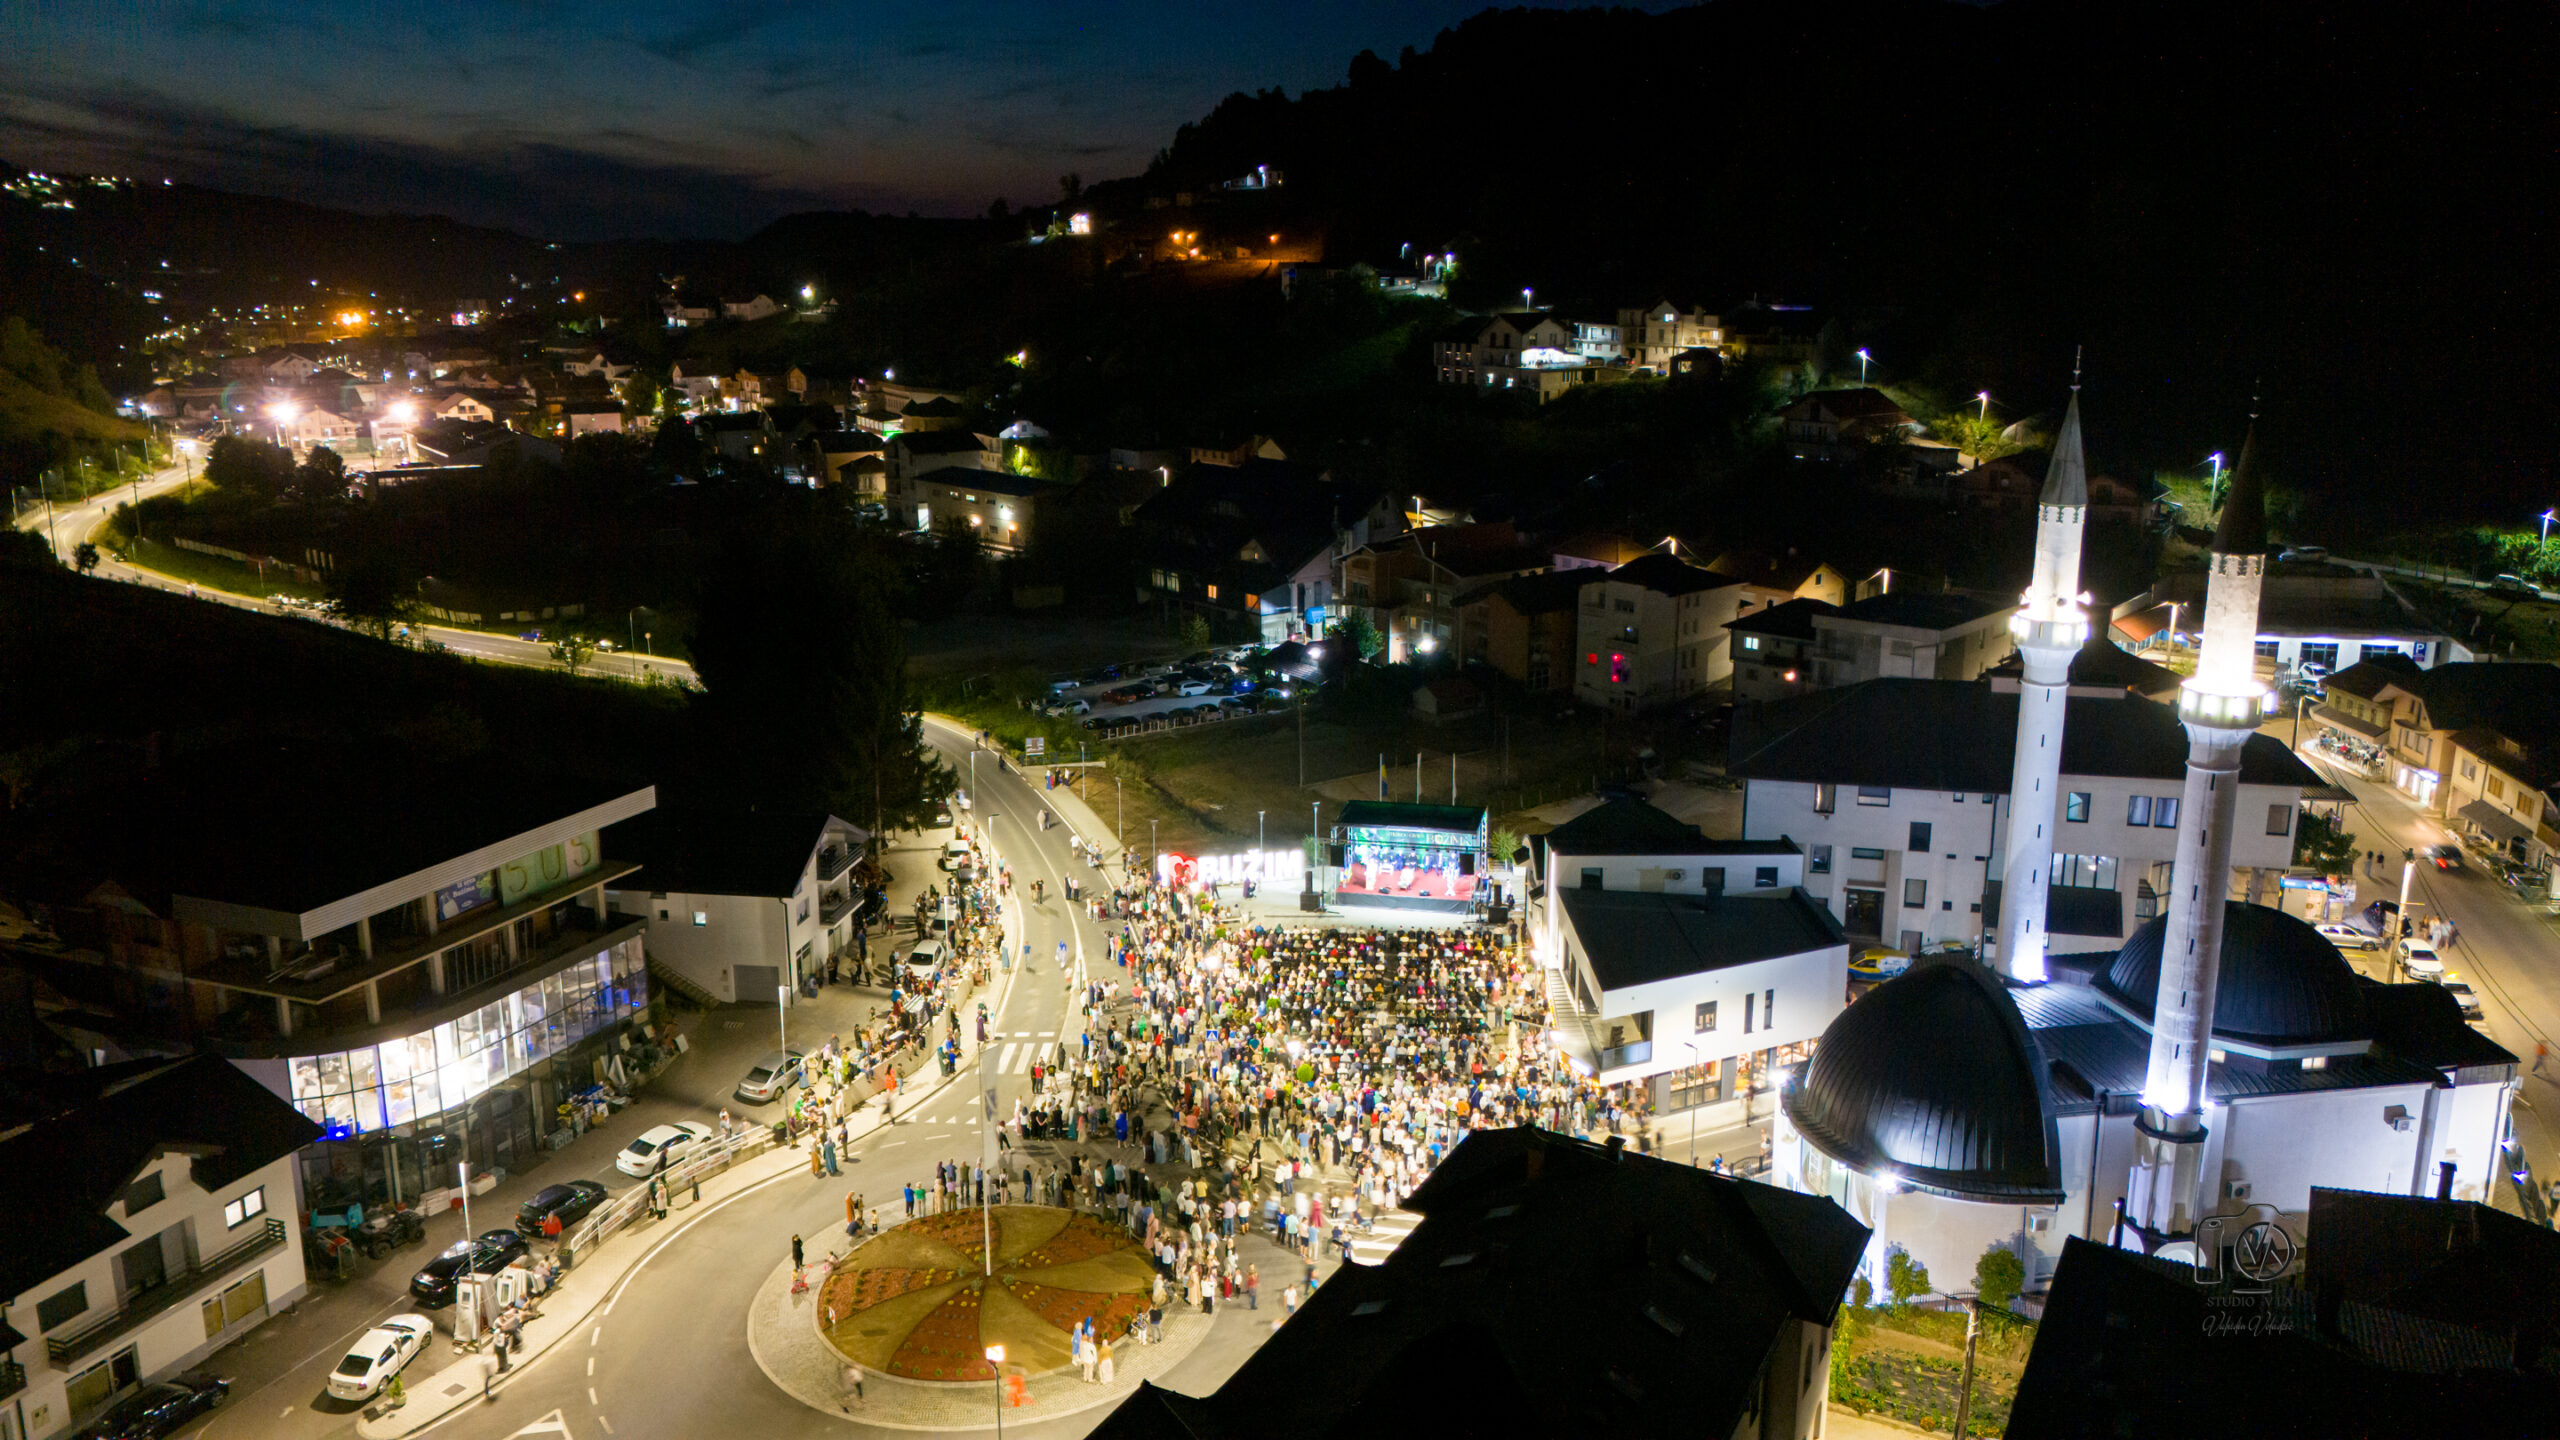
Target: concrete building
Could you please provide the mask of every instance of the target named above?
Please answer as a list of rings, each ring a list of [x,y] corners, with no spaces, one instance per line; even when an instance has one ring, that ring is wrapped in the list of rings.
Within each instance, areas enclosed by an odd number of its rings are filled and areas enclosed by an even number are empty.
[[[1574,661],[1581,589],[1588,569],[1560,570],[1503,580],[1471,590],[1457,601],[1465,659],[1488,666],[1533,693],[1558,693],[1570,688],[1576,673]]]
[[[2407,657],[2421,669],[2475,659],[2474,652],[2421,613],[2390,578],[2322,562],[2271,562],[2261,593],[2254,648],[2261,669],[2287,671],[2315,665],[2320,673],[2334,673],[2389,654]],[[2157,591],[2138,596],[2114,608],[2114,631],[2127,642],[2144,647],[2171,639],[2187,643],[2204,622],[2205,576],[2190,572],[2170,577]]]
[[[1722,349],[1726,335],[1720,317],[1700,307],[1683,305],[1666,299],[1647,307],[1618,310],[1616,320],[1617,337],[1627,364],[1640,371],[1664,376],[1670,373],[1673,361],[1685,351]]]
[[[294,1154],[319,1135],[319,1126],[217,1056],[137,1060],[16,1088],[0,1124],[0,1210],[11,1222],[11,1242],[0,1265],[0,1432],[18,1440],[47,1440],[86,1424],[138,1388],[190,1367],[299,1301],[307,1291]]]
[[[1585,572],[1577,612],[1575,696],[1585,703],[1630,713],[1680,702],[1731,676],[1730,623],[1761,598],[1746,581],[1687,564],[1667,554],[1654,554],[1603,573]]]
[[[1876,389],[1858,388],[1810,392],[1781,411],[1782,433],[1788,456],[1794,460],[1829,464],[1852,461],[1870,444],[1915,433],[1920,426],[1895,402]]]
[[[853,930],[867,900],[855,873],[869,852],[869,832],[827,813],[674,813],[658,811],[626,821],[605,835],[614,852],[637,858],[646,888],[610,891],[607,900],[625,913],[646,917],[651,958],[663,980],[706,1003],[761,1005],[793,1001],[802,982],[821,977],[831,958],[852,963]]]
[[[1547,570],[1550,557],[1524,541],[1508,523],[1432,525],[1406,531],[1347,551],[1341,556],[1339,602],[1343,611],[1364,611],[1385,642],[1384,658],[1390,664],[1434,653],[1459,641],[1459,598],[1489,583]]]
[[[1899,590],[1875,594],[1809,618],[1815,632],[1813,684],[1826,689],[1878,678],[1926,678],[1969,681],[1994,667],[2012,653],[2014,642],[2007,625],[2016,608],[1964,593]]]
[[[1847,949],[1836,918],[1803,890],[1803,851],[1790,840],[1716,841],[1643,801],[1616,799],[1531,840],[1538,876],[1528,918],[1536,955],[1545,968],[1556,1040],[1603,1084],[1642,1084],[1658,1113],[1729,1100],[1744,1083],[1802,1057],[1803,1047],[1839,1014],[1846,992]]]
[[[1918,949],[1977,944],[1995,927],[2013,805],[2001,803],[2013,774],[2018,691],[1994,681],[1883,680],[1738,710],[1727,769],[1745,782],[1743,837],[1753,841],[1789,836],[1806,848],[1806,887],[1828,905],[1852,938]],[[2183,737],[2174,712],[2117,688],[2073,686],[2069,694],[2059,773],[2045,813],[2056,840],[2048,887],[2049,929],[2079,951],[2118,943],[2163,907],[2181,814]],[[2259,883],[2290,865],[2301,793],[2321,780],[2278,740],[2258,735],[2246,744],[2238,794],[2247,823],[2236,836],[2232,864]]]

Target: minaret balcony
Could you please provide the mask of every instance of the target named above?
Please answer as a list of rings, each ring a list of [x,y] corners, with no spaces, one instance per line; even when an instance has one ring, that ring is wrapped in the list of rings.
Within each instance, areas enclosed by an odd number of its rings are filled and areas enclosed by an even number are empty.
[[[2010,616],[2009,629],[2020,648],[2052,649],[2076,653],[2088,641],[2090,626],[2086,619],[2075,612],[2060,617],[2037,619],[2023,609]]]
[[[2191,682],[2180,691],[2177,709],[2184,723],[2220,728],[2254,730],[2274,710],[2273,692],[2262,691],[2246,694],[2220,694],[2198,688]]]

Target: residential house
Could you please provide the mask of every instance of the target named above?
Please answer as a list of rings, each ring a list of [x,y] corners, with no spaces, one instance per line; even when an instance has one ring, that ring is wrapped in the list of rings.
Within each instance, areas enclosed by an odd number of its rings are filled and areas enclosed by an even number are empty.
[[[687,328],[704,324],[717,317],[720,312],[716,303],[686,296],[669,296],[661,301],[661,311],[669,328]]]
[[[1929,592],[1905,590],[1883,592],[1810,618],[1816,633],[1814,687],[1833,688],[1883,676],[1968,680],[1980,676],[2015,652],[2007,621],[2017,607],[1958,591]]]
[[[498,420],[497,410],[487,401],[467,391],[456,390],[437,395],[426,404],[425,411],[428,416],[437,420],[489,423]]]
[[[2016,684],[1990,680],[1878,679],[1737,710],[1727,769],[1745,782],[1742,835],[1747,839],[1791,838],[1805,847],[1806,888],[1830,906],[1851,938],[1897,943],[1908,951],[1994,935],[2006,837],[2018,820],[2004,800],[2011,777],[2018,697]],[[2091,950],[2119,945],[2140,922],[2162,913],[2177,844],[2188,744],[2174,707],[2140,701],[2125,689],[2104,685],[2069,688],[2060,779],[2048,821],[2057,837],[2047,913],[2057,952],[2076,936]],[[2242,753],[2232,862],[2251,891],[2291,865],[2295,819],[2304,790],[2324,783],[2277,738],[2252,734]]]
[[[565,374],[598,378],[616,385],[631,376],[637,369],[636,364],[602,348],[585,349],[561,362],[560,368]]]
[[[2104,634],[2093,634],[2073,656],[2067,671],[2067,685],[2075,692],[2086,689],[2119,691],[2157,703],[2175,705],[2186,677],[2177,671],[2142,658],[2113,643]],[[1985,673],[1989,678],[2014,684],[2023,677],[2024,657],[2015,652]]]
[[[0,1434],[34,1440],[69,1434],[142,1387],[192,1366],[303,1299],[308,1287],[300,1239],[302,1200],[293,1157],[321,1134],[321,1127],[224,1059],[208,1055],[132,1060],[16,1087],[0,1126],[0,1212],[11,1217],[11,1241],[0,1261],[0,1343]]]
[[[1458,596],[1484,583],[1546,570],[1548,557],[1523,541],[1510,523],[1427,526],[1360,546],[1341,556],[1341,606],[1365,613],[1385,643],[1385,662],[1396,663],[1435,652],[1458,641]]]
[[[1622,326],[1612,321],[1576,320],[1571,323],[1571,350],[1586,359],[1605,364],[1625,364],[1627,359]]]
[[[1177,481],[1155,485],[1126,513],[1140,533],[1146,598],[1159,599],[1206,616],[1218,634],[1254,637],[1268,643],[1322,634],[1332,616],[1335,564],[1344,547],[1392,532],[1399,520],[1390,499],[1375,486],[1350,489],[1337,485],[1330,474],[1284,460],[1255,458],[1234,467],[1212,464],[1188,468]]]
[[[1813,655],[1819,636],[1813,625],[1814,617],[1838,614],[1838,607],[1819,599],[1797,598],[1738,617],[1725,625],[1732,634],[1733,696],[1737,703],[1782,699],[1820,687]]]
[[[916,530],[937,533],[965,529],[975,532],[989,549],[1016,552],[1030,545],[1039,504],[1044,494],[1058,493],[1062,488],[1048,482],[1010,474],[999,469],[971,470],[954,465],[921,472],[906,482],[903,503],[893,501],[893,511],[912,504]]]
[[[887,489],[886,443],[878,435],[857,428],[814,432],[802,445],[804,472],[820,485],[849,485],[856,493],[886,500]]]
[[[1679,702],[1728,677],[1732,671],[1727,625],[1758,600],[1746,581],[1685,563],[1667,554],[1653,554],[1604,573],[1584,572],[1578,607],[1574,693],[1583,702],[1629,713]]]
[[[764,378],[742,368],[733,374],[721,377],[718,382],[718,396],[722,408],[733,411],[755,410],[765,404]]]
[[[1952,468],[1929,462],[1929,455],[1945,454],[1941,442],[1917,442],[1924,454],[1904,478],[1906,489],[1971,509],[1991,511],[2022,511],[2033,507],[2049,468],[2049,452],[2040,450],[2016,452],[1967,467]],[[2141,487],[2107,473],[2092,473],[2088,478],[2089,520],[2133,524],[2148,521],[2156,509]]]
[[[1558,571],[1590,568],[1613,569],[1653,552],[1654,548],[1620,535],[1603,532],[1584,532],[1555,542],[1550,546],[1552,567]]]
[[[1611,800],[1530,840],[1539,879],[1527,917],[1534,955],[1549,974],[1551,1024],[1562,1048],[1605,1084],[1643,1083],[1658,1114],[1730,1100],[1745,1070],[1762,1077],[1795,1060],[1841,1011],[1847,998],[1846,943],[1837,918],[1805,890],[1802,849],[1789,839],[1715,840],[1644,801]]]
[[[2539,663],[2453,662],[2418,671],[2406,661],[2383,657],[2332,676],[2332,693],[2323,709],[2329,717],[2342,715],[2342,706],[2381,717],[2387,782],[2429,814],[2464,821],[2493,836],[2503,829],[2487,813],[2493,806],[2466,813],[2464,807],[2482,802],[2493,771],[2509,784],[2536,779],[2550,756],[2560,755],[2560,667]],[[2470,760],[2479,773],[2463,777],[2457,752]],[[2370,701],[2356,693],[2370,689]]]
[[[1188,456],[1191,464],[1232,468],[1242,467],[1252,460],[1284,461],[1287,457],[1277,442],[1267,436],[1248,435],[1229,439],[1219,439],[1189,447]]]
[[[767,295],[760,292],[750,297],[742,299],[723,298],[720,302],[722,318],[735,321],[753,321],[765,319],[782,312],[784,307]]]
[[[1820,359],[1828,323],[1808,306],[1766,303],[1755,299],[1731,308],[1723,317],[1724,349],[1733,359],[1751,359],[1774,367],[1811,366]]]
[[[1575,351],[1570,323],[1544,312],[1519,312],[1493,315],[1455,325],[1435,342],[1435,370],[1441,383],[1464,384],[1487,390],[1526,391],[1541,405],[1576,387],[1624,378],[1624,368]]]
[[[767,414],[760,409],[728,413],[715,413],[699,417],[692,422],[697,435],[724,459],[741,462],[752,461],[778,466],[783,455],[783,448]]]
[[[689,374],[682,363],[671,366],[669,388],[681,393],[689,405],[698,407],[712,405],[721,394],[721,380],[716,374],[695,372]]]
[[[364,427],[348,416],[315,404],[299,403],[289,419],[278,423],[284,439],[298,452],[306,452],[315,447],[328,446],[343,455],[356,453],[366,434]]]
[[[1720,350],[1725,341],[1725,329],[1719,316],[1700,307],[1681,305],[1666,299],[1642,309],[1619,309],[1616,328],[1626,363],[1640,372],[1670,375],[1674,359],[1683,352],[1697,349]]]
[[[1855,597],[1845,570],[1790,547],[1783,556],[1749,549],[1726,551],[1708,562],[1708,568],[1745,579],[1761,589],[1777,592],[1776,599],[1800,598],[1820,600],[1834,606],[1845,604]]]
[[[851,965],[859,955],[853,931],[866,899],[855,880],[855,868],[870,852],[869,832],[823,812],[651,812],[613,826],[603,837],[609,852],[639,861],[638,887],[608,890],[607,903],[617,910],[647,917],[649,953],[662,979],[707,1004],[789,1005],[804,982],[823,980],[830,960]],[[885,964],[890,949],[884,936],[878,957]]]
[[[573,439],[586,434],[620,434],[626,430],[624,408],[617,400],[571,400],[559,403],[558,410],[565,438]]]
[[[2450,822],[2464,835],[2507,862],[2549,876],[2555,851],[2560,851],[2560,769],[2560,738],[2547,729],[2532,746],[2491,727],[2455,731],[2448,739],[2446,809]]]
[[[557,464],[564,453],[559,442],[520,432],[494,422],[438,419],[417,424],[406,436],[409,452],[419,460],[438,465],[483,465],[502,459]]]
[[[945,470],[968,471],[967,480],[1001,471],[1000,441],[965,430],[902,431],[889,438],[885,450],[888,500],[894,511],[914,514],[917,530],[937,529],[933,510],[919,485],[923,477]]]
[[[943,394],[927,394],[906,401],[897,412],[891,427],[900,432],[924,432],[947,431],[961,428],[966,413],[956,398]]]
[[[1781,411],[1783,435],[1790,459],[1822,463],[1841,463],[1856,459],[1871,443],[1916,432],[1918,425],[1898,404],[1876,389],[1858,388],[1810,392]]]
[[[1581,587],[1590,576],[1588,569],[1558,570],[1497,581],[1471,590],[1457,600],[1466,660],[1492,668],[1534,694],[1561,693],[1572,686]]]

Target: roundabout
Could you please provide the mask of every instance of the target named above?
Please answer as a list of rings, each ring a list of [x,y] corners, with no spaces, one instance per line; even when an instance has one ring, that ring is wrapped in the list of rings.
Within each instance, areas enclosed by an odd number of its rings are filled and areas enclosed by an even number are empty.
[[[1098,1338],[1117,1340],[1146,1315],[1154,1272],[1130,1232],[1091,1215],[1049,1207],[1010,1205],[924,1217],[886,1231],[852,1250],[817,1284],[816,1323],[826,1345],[871,1372],[925,1383],[997,1379],[986,1348],[1003,1345],[1007,1372],[1033,1376],[1064,1368],[1072,1362],[1072,1334],[1087,1321]]]

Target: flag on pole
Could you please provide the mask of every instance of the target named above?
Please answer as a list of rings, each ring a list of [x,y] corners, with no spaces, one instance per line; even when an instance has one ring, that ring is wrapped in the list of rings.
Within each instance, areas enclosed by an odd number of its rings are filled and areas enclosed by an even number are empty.
[[[1388,800],[1388,778],[1383,753],[1381,753],[1379,759],[1378,788],[1378,800],[1383,801]]]

